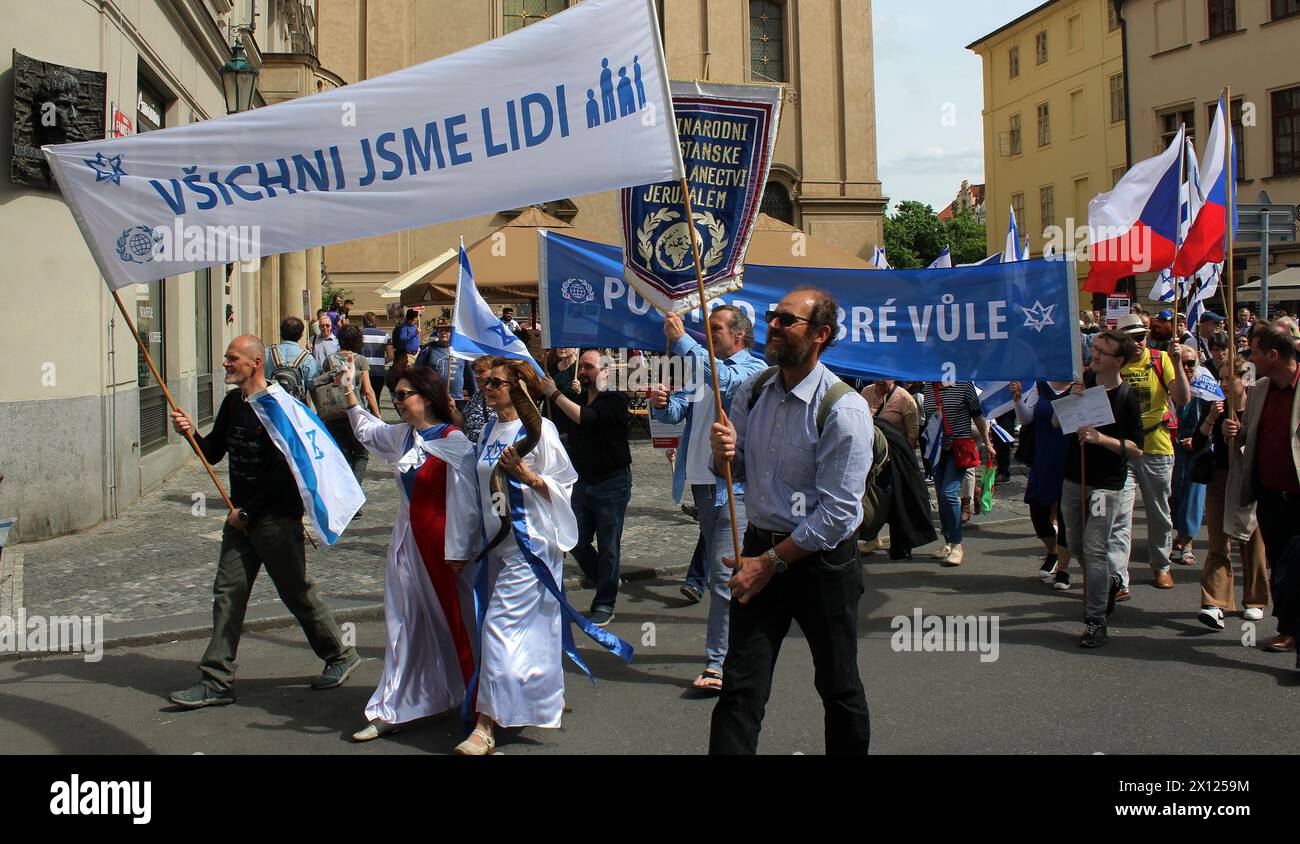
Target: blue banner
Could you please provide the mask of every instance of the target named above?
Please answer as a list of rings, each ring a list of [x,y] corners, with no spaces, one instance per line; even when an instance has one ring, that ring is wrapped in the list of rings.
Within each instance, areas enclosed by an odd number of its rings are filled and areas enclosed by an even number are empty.
[[[906,380],[1004,381],[1070,380],[1080,376],[1076,287],[1072,263],[1064,260],[1036,260],[948,269],[904,270],[813,269],[746,265],[743,288],[710,301],[737,305],[755,318],[755,352],[761,353],[767,330],[761,316],[793,288],[812,285],[832,293],[840,307],[838,339],[821,360],[844,377],[888,377]],[[553,233],[539,232],[540,296],[545,346],[635,348],[653,352],[665,349],[662,316],[623,279],[622,249]],[[688,330],[699,339],[703,325],[698,309],[684,316]]]

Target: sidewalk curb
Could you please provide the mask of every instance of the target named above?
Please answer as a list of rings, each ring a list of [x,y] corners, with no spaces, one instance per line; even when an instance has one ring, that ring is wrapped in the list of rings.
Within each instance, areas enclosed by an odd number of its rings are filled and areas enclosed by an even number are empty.
[[[212,629],[210,616],[204,612],[159,618],[106,623],[101,645],[103,649],[145,646],[209,638]],[[383,594],[354,599],[325,599],[338,624],[384,621]],[[245,632],[277,629],[296,626],[298,622],[280,603],[249,607],[243,626]],[[668,579],[684,575],[689,565],[678,564],[655,568],[634,568],[621,579],[626,582]],[[70,656],[75,652],[56,651],[52,652],[0,652],[0,662],[56,656]],[[581,591],[582,575],[572,574],[564,578],[563,586],[566,591]]]

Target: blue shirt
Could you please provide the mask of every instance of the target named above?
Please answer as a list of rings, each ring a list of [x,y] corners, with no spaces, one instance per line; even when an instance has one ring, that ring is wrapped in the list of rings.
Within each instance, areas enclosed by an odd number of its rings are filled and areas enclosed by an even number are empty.
[[[449,347],[441,347],[431,344],[423,349],[417,358],[415,365],[428,367],[434,370],[447,381],[450,398],[454,401],[464,400],[464,369],[465,361],[451,356],[451,351]]]
[[[695,416],[693,412],[699,401],[713,402],[711,386],[712,378],[707,349],[687,334],[675,342],[671,350],[671,354],[695,361],[695,374],[698,382],[708,387],[707,392],[701,389],[699,398],[693,402],[693,394],[680,390],[670,394],[667,407],[650,409],[654,417],[669,424],[676,424],[685,419],[685,426],[680,439],[674,468],[673,485],[674,500],[680,502],[685,491],[688,449]],[[732,401],[741,383],[750,375],[763,369],[765,364],[743,348],[732,356],[719,361],[718,377],[724,410],[729,413]],[[725,485],[717,484],[715,491],[715,504],[725,503],[726,497]],[[733,492],[738,495],[744,495],[744,483],[734,482]]]
[[[816,418],[819,402],[838,378],[820,361],[798,385],[786,392],[779,373],[764,386],[751,412],[747,406],[757,374],[749,376],[738,388],[739,401],[735,402],[729,415],[737,434],[736,469],[747,485],[746,506],[749,525],[772,532],[787,533],[802,548],[815,551],[832,549],[852,536],[864,517],[861,502],[873,457],[874,427],[868,405],[858,393],[848,393],[837,401],[828,414],[822,435],[818,436]]]
[[[301,354],[306,350],[296,342],[282,341],[274,346],[278,351],[281,361],[285,365],[289,365]],[[312,381],[318,373],[318,365],[312,354],[308,353],[305,360],[298,368],[304,389],[310,390]],[[269,380],[276,368],[270,349],[267,349],[264,366],[266,375]]]
[[[420,343],[420,331],[418,325],[403,321],[394,328],[393,335],[393,343],[396,352],[414,354],[419,351]]]

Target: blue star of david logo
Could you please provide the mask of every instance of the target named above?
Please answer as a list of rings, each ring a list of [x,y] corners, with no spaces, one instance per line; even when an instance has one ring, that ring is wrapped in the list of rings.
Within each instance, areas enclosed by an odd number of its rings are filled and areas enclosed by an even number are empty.
[[[130,175],[121,168],[121,155],[106,158],[101,152],[96,154],[95,159],[84,159],[82,160],[96,172],[96,182],[110,181],[115,185],[120,185],[120,180],[123,175]]]
[[[494,463],[499,459],[506,447],[505,442],[494,442],[486,447],[483,455],[482,462],[489,463]]]
[[[1047,326],[1055,324],[1052,314],[1056,305],[1043,306],[1037,299],[1033,308],[1026,308],[1022,306],[1018,306],[1026,316],[1025,327],[1033,328],[1039,333]]]
[[[507,347],[517,339],[509,330],[504,323],[499,320],[484,327],[486,331],[497,334],[501,338],[502,346]]]

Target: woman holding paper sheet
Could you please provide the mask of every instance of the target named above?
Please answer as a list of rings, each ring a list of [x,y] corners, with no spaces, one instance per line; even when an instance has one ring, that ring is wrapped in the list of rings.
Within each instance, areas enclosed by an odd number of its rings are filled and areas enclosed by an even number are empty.
[[[1086,388],[1104,387],[1114,422],[1098,427],[1083,426],[1067,437],[1061,506],[1072,551],[1077,554],[1085,576],[1085,631],[1078,644],[1082,647],[1097,648],[1107,643],[1106,618],[1113,610],[1116,596],[1123,584],[1121,571],[1125,561],[1109,552],[1112,534],[1123,518],[1125,506],[1132,507],[1132,497],[1123,494],[1128,478],[1128,462],[1141,457],[1144,438],[1139,397],[1121,380],[1120,369],[1138,355],[1137,345],[1130,337],[1110,329],[1096,334],[1091,343],[1092,358],[1082,383],[1076,381],[1071,388],[1072,396],[1081,396]],[[1059,424],[1060,408],[1053,421]]]
[[[472,509],[450,507],[451,502],[476,497],[475,481],[466,469],[473,446],[452,423],[454,411],[443,380],[427,368],[406,369],[393,390],[393,403],[404,422],[388,425],[361,407],[354,392],[348,392],[348,418],[359,441],[371,451],[395,464],[395,478],[402,495],[388,550],[385,580],[385,619],[388,633],[382,679],[364,710],[370,724],[353,735],[355,741],[369,741],[410,721],[445,711],[461,703],[475,667],[475,649],[472,594],[473,568],[465,566],[481,545],[480,525]],[[340,374],[340,386],[351,388],[351,370]]]

